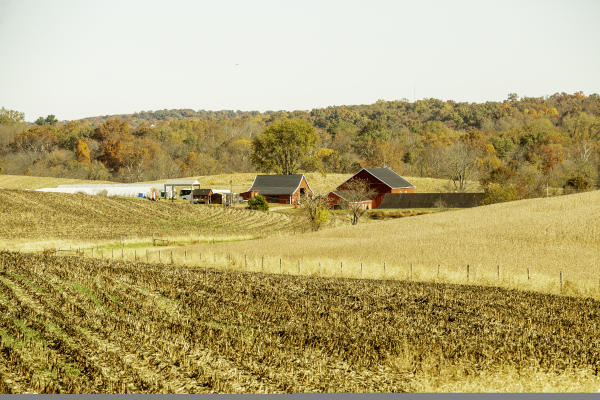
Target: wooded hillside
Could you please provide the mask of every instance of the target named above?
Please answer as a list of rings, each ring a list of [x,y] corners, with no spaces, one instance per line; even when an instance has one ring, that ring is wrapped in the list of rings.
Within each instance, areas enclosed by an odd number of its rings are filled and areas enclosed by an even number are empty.
[[[380,101],[370,105],[335,106],[307,111],[274,111],[264,112],[171,110],[145,111],[126,115],[94,117],[76,121],[59,121],[52,115],[37,120],[35,124],[24,123],[22,113],[2,108],[0,119],[0,163],[5,173],[122,181],[127,182],[186,176],[238,172],[255,172],[255,167],[251,161],[253,139],[274,121],[289,118],[304,119],[315,127],[319,140],[302,165],[302,170],[348,173],[363,167],[389,166],[402,175],[440,177],[451,180],[460,191],[464,180],[480,180],[494,201],[535,196],[557,188],[568,191],[592,188],[598,185],[600,141],[600,95],[558,93],[544,98],[520,98],[512,93],[503,102],[469,103],[428,99],[411,102],[406,100]]]

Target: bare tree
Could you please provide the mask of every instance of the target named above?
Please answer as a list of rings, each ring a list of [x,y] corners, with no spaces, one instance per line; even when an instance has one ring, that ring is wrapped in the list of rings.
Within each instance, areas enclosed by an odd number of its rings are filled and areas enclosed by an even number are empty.
[[[455,190],[461,192],[465,192],[467,181],[476,178],[477,168],[476,160],[478,155],[475,150],[463,142],[458,142],[443,149],[440,153],[441,171],[444,176],[453,182]]]
[[[358,224],[360,218],[367,210],[362,203],[367,200],[372,200],[376,193],[376,191],[372,188],[367,180],[359,179],[354,179],[344,183],[344,190],[337,191],[342,195],[343,201],[343,206],[347,209],[352,225]]]

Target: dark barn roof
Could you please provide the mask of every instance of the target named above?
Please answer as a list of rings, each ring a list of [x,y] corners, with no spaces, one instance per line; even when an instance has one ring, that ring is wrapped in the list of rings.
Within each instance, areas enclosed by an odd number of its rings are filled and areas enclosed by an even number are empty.
[[[292,195],[297,190],[300,185],[304,175],[300,174],[294,175],[257,175],[252,186],[247,192],[258,191],[265,194],[278,195]]]
[[[373,176],[393,189],[406,188],[415,186],[403,178],[391,169],[387,168],[364,168],[364,170]]]
[[[212,189],[194,189],[193,194],[193,195],[197,195],[206,196],[212,194]]]

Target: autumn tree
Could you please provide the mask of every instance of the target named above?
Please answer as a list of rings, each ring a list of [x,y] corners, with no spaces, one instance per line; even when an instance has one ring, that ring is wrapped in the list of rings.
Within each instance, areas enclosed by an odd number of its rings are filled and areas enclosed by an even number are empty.
[[[296,173],[301,165],[305,160],[309,159],[315,149],[318,137],[313,126],[305,120],[297,119],[289,119],[274,122],[260,134],[255,137],[252,143],[252,151],[251,160],[258,169],[264,171],[273,171],[277,173],[289,175]]]
[[[77,141],[76,149],[77,161],[83,163],[89,163],[91,162],[90,157],[90,150],[88,145],[84,141],[80,140]]]
[[[54,149],[58,142],[57,132],[55,128],[51,126],[32,126],[32,127],[16,136],[13,143],[13,147],[18,150],[26,152],[41,153],[45,153]]]
[[[317,231],[330,220],[331,214],[329,210],[329,203],[327,195],[318,195],[312,194],[310,195],[305,195],[301,196],[299,204],[313,231]]]
[[[3,107],[1,108],[0,109],[0,125],[3,124],[8,124],[19,123],[24,121],[24,113],[18,111],[7,109]]]

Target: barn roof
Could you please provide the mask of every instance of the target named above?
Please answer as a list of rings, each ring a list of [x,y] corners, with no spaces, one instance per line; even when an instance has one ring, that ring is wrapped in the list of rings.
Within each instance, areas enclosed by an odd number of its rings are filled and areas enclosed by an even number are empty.
[[[258,191],[262,193],[276,195],[290,195],[296,192],[301,183],[303,178],[305,179],[304,174],[297,174],[293,175],[257,175],[252,186],[247,192]],[[309,185],[309,189],[312,191]]]
[[[391,169],[387,168],[364,168],[365,172],[366,171],[393,189],[412,187],[416,187],[415,186],[403,178]]]
[[[212,193],[212,189],[208,189],[204,188],[205,189],[200,188],[202,189],[194,189],[193,191],[193,195],[197,195],[204,196],[210,195]]]

